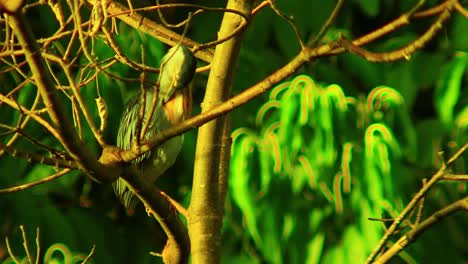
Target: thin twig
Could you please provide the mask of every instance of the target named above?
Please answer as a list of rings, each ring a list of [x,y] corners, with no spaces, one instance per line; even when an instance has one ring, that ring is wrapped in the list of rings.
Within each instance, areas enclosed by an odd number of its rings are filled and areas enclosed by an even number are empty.
[[[36,228],[36,241],[35,239],[36,247],[36,260],[35,264],[39,264],[40,260],[39,255],[40,257],[40,229],[38,228]]]
[[[113,34],[106,28],[108,27],[102,27],[102,30],[105,36],[106,36],[107,42],[109,45],[114,51],[116,53],[115,58],[120,61],[120,62],[129,66],[137,70],[147,72],[159,73],[159,68],[156,68],[135,62],[126,56],[125,55],[116,42],[115,42]]]
[[[93,246],[90,252],[82,262],[82,264],[85,264],[89,262],[87,261],[90,261],[92,257],[93,256],[95,251],[96,245],[93,245]]]
[[[11,131],[15,134],[10,138],[6,144],[8,146],[12,146],[13,144],[19,137],[21,135],[25,136],[25,138],[29,140],[35,144],[43,147],[47,147],[45,145],[39,142],[30,136],[26,135],[23,131],[23,130],[32,118],[28,115],[26,115],[22,121],[18,120],[18,124],[16,128],[10,128]],[[31,108],[31,111],[35,111],[35,109],[40,101],[40,94],[36,92],[36,97],[33,104]],[[8,126],[0,123],[0,127],[10,127]],[[3,153],[2,149],[0,150],[0,157]],[[24,113],[20,112],[23,114],[22,117],[24,116]],[[21,107],[20,110],[21,112]]]
[[[9,106],[18,110],[32,117],[36,122],[40,124],[45,128],[46,128],[48,132],[56,138],[60,143],[65,144],[64,141],[65,141],[64,137],[60,134],[58,130],[52,126],[49,122],[44,119],[34,111],[29,110],[22,106],[18,106],[20,105],[15,101],[7,97],[0,93],[0,102],[4,102],[9,105]]]
[[[276,6],[275,1],[276,0],[268,0],[270,6],[273,11],[281,18],[287,21],[290,26],[292,27],[294,32],[296,36],[296,39],[299,43],[302,50],[305,46],[301,35],[299,30],[296,25],[294,21],[294,18],[285,14]]]
[[[425,46],[437,33],[437,32],[443,28],[442,26],[445,21],[450,17],[450,11],[451,11],[448,7],[439,17],[429,28],[429,29],[414,41],[402,48],[394,51],[388,52],[372,52],[359,47],[355,45],[350,41],[347,40],[342,37],[338,42],[342,46],[349,51],[364,58],[368,61],[373,62],[391,62],[403,59],[410,60],[412,54],[417,50]]]
[[[462,147],[451,157],[447,163],[443,163],[442,166],[431,178],[418,192],[413,198],[407,205],[389,228],[367,259],[366,263],[371,263],[377,255],[382,249],[390,237],[400,224],[415,207],[424,196],[447,172],[447,168],[451,166],[455,160],[457,160],[468,148],[468,143],[467,143]]]
[[[456,212],[464,210],[467,211],[468,209],[468,196],[467,196],[451,204],[436,212],[418,225],[413,229],[408,232],[403,236],[389,249],[378,258],[373,264],[381,264],[385,263],[401,251],[406,247],[417,239],[422,233],[426,231],[435,224],[440,222],[440,221]]]
[[[102,134],[96,125],[86,105],[82,96],[77,87],[73,77],[72,76],[69,64],[61,58],[56,58],[56,62],[60,64],[66,76],[71,87],[75,97],[86,120],[88,125],[92,132],[95,138],[101,147],[107,145]],[[81,46],[83,53],[90,63],[100,71],[103,71],[90,52],[89,52],[83,30],[82,31],[81,24],[82,24],[80,11],[79,8],[78,0],[68,0],[70,10],[72,10],[73,16],[75,24],[75,28],[78,33],[78,39],[80,40]]]
[[[25,51],[25,56],[32,73],[34,77],[39,91],[52,121],[57,128],[58,133],[62,143],[72,158],[77,160],[84,170],[89,171],[93,171],[98,177],[100,181],[113,181],[119,173],[115,172],[119,168],[112,168],[114,171],[107,167],[103,166],[99,163],[94,155],[90,155],[90,151],[79,139],[68,118],[61,102],[56,92],[56,87],[47,68],[39,47],[28,22],[22,12],[18,11],[10,16],[10,24],[20,44]]]
[[[9,255],[16,264],[20,264],[21,262],[13,253],[10,245],[8,237],[5,237],[5,239],[7,250],[9,254]]]
[[[25,250],[29,263],[35,263],[34,259],[29,249],[27,237],[25,230],[23,225],[20,225],[20,229],[22,233],[23,242],[23,246]],[[39,257],[38,255],[37,257]]]
[[[181,35],[174,32],[167,28],[162,25],[148,19],[136,12],[132,12],[128,8],[121,4],[116,1],[111,1],[108,6],[107,9],[109,16],[114,16],[126,23],[130,26],[135,28],[141,32],[146,33],[155,38],[169,45],[174,46],[182,39]],[[211,49],[207,49],[203,50],[199,50],[195,55],[199,58],[207,62],[211,62],[214,51]],[[199,46],[201,44],[187,38],[183,38],[182,44],[189,47]],[[92,5],[96,4],[96,0],[87,0]]]
[[[317,35],[314,39],[310,39],[309,43],[307,44],[309,47],[313,47],[317,45],[325,34],[333,22],[336,18],[343,5],[344,1],[345,0],[338,0],[332,12],[322,27]]]
[[[468,181],[468,175],[464,174],[465,175],[447,174],[441,178],[441,180],[446,181],[464,181],[464,182]]]
[[[39,185],[58,179],[65,175],[71,171],[70,169],[66,168],[56,173],[46,177],[40,180],[33,182],[20,185],[4,189],[0,189],[0,194],[10,193],[17,192],[32,188]]]

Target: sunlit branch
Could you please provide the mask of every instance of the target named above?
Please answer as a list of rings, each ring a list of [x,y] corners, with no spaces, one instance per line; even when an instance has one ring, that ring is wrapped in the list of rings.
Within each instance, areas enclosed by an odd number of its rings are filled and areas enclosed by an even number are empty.
[[[25,55],[39,91],[49,114],[53,122],[57,129],[61,142],[69,153],[72,158],[79,161],[79,165],[84,167],[84,170],[93,172],[98,176],[100,181],[104,181],[113,179],[117,176],[108,169],[98,163],[96,159],[78,138],[76,133],[71,125],[67,116],[59,99],[55,85],[49,73],[39,47],[32,33],[28,23],[21,11],[17,10],[16,12],[9,16],[10,23],[19,42],[25,51]]]
[[[367,259],[366,263],[371,263],[382,249],[390,237],[399,226],[400,224],[408,215],[419,203],[419,202],[433,186],[447,174],[447,170],[458,158],[462,156],[464,152],[468,149],[468,143],[467,143],[457,151],[446,163],[444,162],[441,167],[431,178],[418,192],[413,198],[406,206],[400,214],[394,221],[393,223],[388,229],[378,244],[371,253]]]
[[[129,187],[133,192],[144,204],[149,214],[151,214],[158,222],[164,231],[168,238],[165,249],[162,253],[162,256],[165,263],[185,263],[188,257],[190,249],[190,243],[187,230],[176,213],[172,205],[158,189],[153,185],[147,184],[143,174],[140,173],[132,166],[125,169],[121,177],[121,179],[125,180]],[[173,257],[179,261],[172,262],[166,262],[167,258],[171,258]],[[166,252],[167,248],[171,248],[171,252]],[[166,254],[174,253],[175,255],[166,256]]]
[[[441,180],[448,181],[464,181],[464,182],[468,181],[468,175],[464,174],[466,175],[449,174],[448,174],[444,176],[443,176]]]
[[[164,192],[162,191],[160,191],[160,194],[166,198],[179,213],[187,219],[188,217],[187,209],[178,202],[175,200],[170,196]]]
[[[455,4],[455,6],[456,10],[466,18],[468,18],[468,10],[466,9],[457,1]]]
[[[55,151],[50,153],[55,157],[47,157],[41,154],[33,153],[17,149],[13,147],[5,145],[0,142],[0,150],[9,154],[14,157],[20,157],[29,161],[30,162],[34,162],[42,164],[49,165],[53,166],[57,168],[63,168],[80,169],[78,164],[72,160],[68,160],[69,157],[66,154],[65,156],[60,153]]]
[[[49,133],[54,136],[57,140],[63,144],[64,140],[62,135],[48,122],[39,115],[34,111],[32,111],[22,106],[21,106],[15,101],[7,97],[2,94],[0,94],[0,101],[5,102],[6,104],[22,113],[32,117],[33,119],[47,129]]]
[[[0,194],[12,193],[21,191],[32,188],[39,185],[56,180],[56,179],[60,178],[65,175],[71,171],[71,169],[67,168],[65,168],[58,172],[44,178],[40,180],[34,182],[23,184],[16,186],[8,188],[2,189],[0,189]]]
[[[366,59],[367,61],[374,62],[391,62],[404,59],[409,60],[412,54],[417,50],[425,46],[435,35],[439,31],[443,28],[443,23],[450,17],[450,13],[451,9],[448,7],[431,26],[428,30],[414,41],[406,46],[400,49],[394,51],[388,52],[372,52],[359,47],[355,45],[350,41],[347,40],[342,37],[337,42],[347,50]]]
[[[252,100],[258,96],[270,90],[277,84],[295,72],[306,63],[313,61],[319,58],[345,52],[336,41],[331,43],[322,45],[315,48],[306,47],[288,63],[261,81],[237,95],[205,112],[189,119],[181,123],[166,130],[162,131],[149,141],[144,142],[139,146],[128,150],[115,153],[118,158],[115,162],[128,162],[136,158],[144,153],[161,144],[168,139],[181,134],[192,128],[198,127],[207,122],[227,113],[240,106]],[[396,26],[402,26],[402,20],[407,21],[407,17],[401,16],[400,18],[388,24],[382,28],[361,37],[351,42],[356,46],[363,45],[387,34],[396,29]]]
[[[411,17],[407,14],[404,14],[383,26],[380,27],[375,30],[360,37],[351,42],[352,44],[359,47],[370,43],[380,38],[393,32],[402,27],[410,24],[410,18],[420,18],[424,17],[437,15],[454,5],[454,0],[449,0],[442,3],[435,7],[427,9],[431,11],[430,15],[426,14],[427,10],[415,13]],[[343,53],[344,49],[339,45],[333,46],[333,50],[328,53],[328,55],[334,55],[338,54]]]
[[[187,38],[182,39],[181,35],[176,33],[160,24],[157,23],[135,12],[133,12],[123,5],[115,1],[111,1],[108,6],[107,9],[109,16],[115,16],[130,26],[159,40],[169,45],[174,46],[182,40],[182,44],[183,44],[189,47],[193,47],[201,44]],[[198,51],[195,55],[199,58],[209,63],[212,59],[213,54],[213,50],[209,49]],[[92,5],[96,4],[96,0],[87,0]]]
[[[377,264],[381,264],[385,263],[391,259],[392,257],[396,255],[406,247],[417,239],[420,235],[426,231],[435,224],[439,223],[441,221],[445,218],[450,216],[455,213],[459,211],[468,211],[468,197],[465,197],[451,204],[436,212],[422,222],[414,228],[401,237],[397,242],[380,256],[374,263]]]

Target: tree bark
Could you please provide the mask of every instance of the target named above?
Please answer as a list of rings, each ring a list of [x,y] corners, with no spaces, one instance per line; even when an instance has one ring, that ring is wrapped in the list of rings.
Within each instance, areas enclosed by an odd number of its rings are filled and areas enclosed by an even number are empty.
[[[225,172],[225,168],[229,166],[229,153],[221,153],[221,151],[230,152],[230,148],[223,147],[223,134],[227,135],[231,131],[223,132],[224,127],[230,127],[228,118],[224,116],[207,123],[199,128],[195,158],[193,189],[191,203],[189,209],[189,218],[188,224],[191,243],[192,262],[195,264],[200,263],[220,263],[221,249],[222,208],[219,204],[223,204],[224,194],[220,194],[220,171]],[[217,46],[215,52],[207,85],[205,97],[202,106],[202,112],[206,111],[223,102],[230,96],[232,83],[241,43],[242,32],[229,40]],[[239,15],[225,13],[219,31],[218,40],[232,33],[244,21]],[[227,8],[238,10],[246,14],[250,14],[254,1],[244,0],[229,0]]]

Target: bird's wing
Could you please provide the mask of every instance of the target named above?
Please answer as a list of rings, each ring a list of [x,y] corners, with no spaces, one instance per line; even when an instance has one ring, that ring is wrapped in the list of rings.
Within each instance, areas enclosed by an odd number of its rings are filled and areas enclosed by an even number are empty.
[[[161,103],[161,99],[156,102],[160,106],[155,107],[152,116],[149,112],[153,109],[153,101],[155,92],[148,90],[145,93],[139,92],[128,101],[123,112],[118,132],[117,141],[117,146],[125,150],[130,149],[133,144],[137,143],[138,135],[141,131],[151,115],[151,121],[150,121],[144,137],[144,141],[153,137],[164,125],[164,120],[161,119],[163,109],[160,105]],[[148,152],[138,158],[132,161],[132,163],[138,163],[149,156]],[[142,101],[146,102],[144,110],[142,107]],[[142,109],[145,113],[143,118],[141,118]],[[143,95],[147,96],[143,99]]]
[[[152,107],[155,92],[147,89],[145,93],[139,92],[132,97],[127,103],[124,109],[120,123],[117,139],[117,146],[123,149],[128,150],[137,142],[137,138],[141,132],[142,128],[149,118]],[[125,181],[120,178],[113,183],[114,191],[120,199],[124,206],[129,209],[133,209],[137,205],[138,200],[134,195],[127,185]],[[167,126],[164,121],[161,105],[160,105],[154,109],[154,112],[151,117],[151,121],[148,126],[144,139],[147,140],[154,136],[161,128],[165,128]],[[151,156],[151,152],[148,152],[133,160],[131,164],[142,164]],[[145,101],[145,109],[142,108],[142,101]],[[160,175],[149,175],[153,178],[156,178]],[[142,109],[145,113],[143,118],[141,118]],[[162,102],[158,99],[157,104],[161,104]],[[159,174],[163,172],[156,171]]]

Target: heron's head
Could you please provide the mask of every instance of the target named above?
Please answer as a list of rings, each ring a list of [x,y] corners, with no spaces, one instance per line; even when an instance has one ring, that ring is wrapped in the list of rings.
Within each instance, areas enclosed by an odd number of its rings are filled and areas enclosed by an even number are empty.
[[[194,75],[196,68],[196,60],[193,54],[189,48],[183,45],[179,45],[171,48],[164,56],[161,61],[160,74],[158,79],[159,89],[159,93],[164,103],[166,103],[174,96],[176,91],[188,88],[189,85]]]

